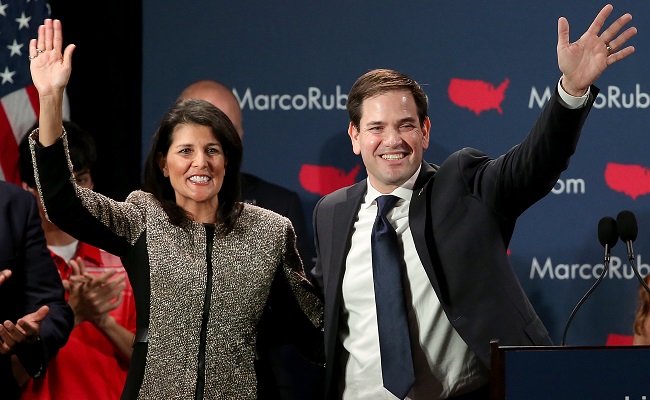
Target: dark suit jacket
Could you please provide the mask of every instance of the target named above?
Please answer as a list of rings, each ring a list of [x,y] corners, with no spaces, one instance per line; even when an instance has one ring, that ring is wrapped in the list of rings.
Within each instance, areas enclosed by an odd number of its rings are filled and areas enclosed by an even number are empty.
[[[561,105],[556,91],[524,141],[497,159],[493,159],[475,149],[465,148],[449,156],[439,167],[423,162],[414,189],[409,211],[409,222],[415,245],[427,275],[448,318],[462,338],[489,369],[490,363],[490,340],[498,339],[501,345],[552,345],[551,339],[524,292],[508,260],[507,250],[517,218],[521,213],[549,192],[568,165],[570,156],[574,153],[582,126],[599,89],[591,87],[592,99],[585,108],[571,110]],[[314,224],[317,258],[314,275],[324,292],[325,307],[326,398],[336,397],[340,361],[339,320],[342,303],[341,286],[354,223],[367,187],[365,180],[321,198],[314,210]]]
[[[42,305],[48,305],[50,309],[49,315],[42,323],[40,333],[41,340],[33,344],[18,346],[15,351],[22,364],[32,376],[43,371],[48,362],[66,342],[72,329],[74,321],[73,313],[64,298],[64,291],[58,271],[47,249],[36,200],[32,194],[13,184],[0,180],[0,269],[10,269],[13,275],[0,286],[0,323],[9,320],[15,323],[20,318],[39,309]],[[19,390],[13,378],[10,356],[0,354],[0,386],[3,398],[14,399],[19,397]]]

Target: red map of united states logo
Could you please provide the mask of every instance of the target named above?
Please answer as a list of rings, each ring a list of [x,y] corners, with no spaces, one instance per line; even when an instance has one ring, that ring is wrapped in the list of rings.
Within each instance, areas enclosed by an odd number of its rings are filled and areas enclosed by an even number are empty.
[[[452,103],[460,107],[466,108],[474,112],[477,116],[482,112],[493,109],[502,114],[501,104],[505,98],[505,92],[511,80],[507,78],[496,87],[491,83],[479,80],[468,80],[456,78],[452,78],[448,88],[448,95]]]
[[[620,164],[611,162],[607,164],[604,175],[606,184],[613,190],[626,194],[635,200],[640,196],[650,193],[650,168],[639,165],[631,164]]]
[[[361,169],[361,165],[356,165],[351,171],[346,172],[342,169],[330,166],[324,166],[305,164],[301,167],[299,174],[299,180],[302,188],[309,192],[323,196],[343,187],[355,184],[357,176]]]

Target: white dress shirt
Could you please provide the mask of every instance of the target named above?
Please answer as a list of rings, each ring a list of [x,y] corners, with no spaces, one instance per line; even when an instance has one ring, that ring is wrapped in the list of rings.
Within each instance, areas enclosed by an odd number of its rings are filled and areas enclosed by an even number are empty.
[[[418,255],[409,226],[408,215],[413,185],[419,173],[419,169],[410,180],[391,194],[401,198],[387,216],[397,233],[402,248],[406,266],[407,304],[409,308],[409,322],[413,352],[416,382],[406,398],[411,400],[444,398],[455,393],[461,388],[463,392],[483,386],[488,380],[488,373],[486,369],[453,328],[442,309]],[[383,387],[375,302],[370,241],[372,228],[377,212],[376,198],[382,195],[368,183],[368,191],[362,203],[353,231],[351,249],[347,257],[342,289],[343,297],[342,328],[339,332],[342,343],[349,356],[341,359],[346,360],[343,399],[396,399],[393,395]]]

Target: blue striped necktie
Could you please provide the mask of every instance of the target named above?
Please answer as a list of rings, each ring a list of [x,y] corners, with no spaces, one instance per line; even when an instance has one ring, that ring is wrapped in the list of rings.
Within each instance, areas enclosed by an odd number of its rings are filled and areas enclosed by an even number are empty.
[[[396,233],[386,216],[400,198],[392,195],[384,195],[377,198],[378,213],[373,226],[371,240],[373,274],[381,359],[381,364],[384,387],[400,399],[404,399],[415,381],[408,324],[408,320],[403,288],[402,269],[404,263]]]

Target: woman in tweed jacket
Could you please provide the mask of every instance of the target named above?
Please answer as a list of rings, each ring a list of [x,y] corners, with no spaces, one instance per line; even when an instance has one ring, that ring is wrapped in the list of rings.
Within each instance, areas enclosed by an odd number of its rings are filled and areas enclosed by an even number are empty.
[[[132,192],[124,202],[118,202],[75,185],[68,154],[66,134],[62,128],[63,91],[70,77],[73,44],[63,49],[61,21],[47,19],[39,29],[38,38],[30,41],[31,74],[40,99],[40,127],[32,133],[30,140],[37,184],[48,218],[71,236],[121,256],[134,290],[137,310],[137,331],[131,365],[122,398],[233,399],[264,398],[266,392],[258,388],[255,370],[256,348],[260,341],[273,342],[274,328],[291,324],[292,337],[278,340],[297,340],[308,356],[322,356],[322,305],[305,276],[296,248],[293,227],[288,219],[270,211],[239,201],[239,171],[242,155],[242,143],[232,123],[218,108],[203,100],[184,100],[175,104],[164,117],[155,135],[145,168],[144,190]]]

